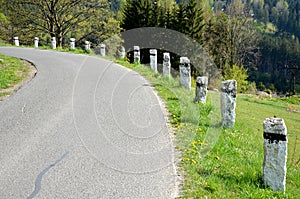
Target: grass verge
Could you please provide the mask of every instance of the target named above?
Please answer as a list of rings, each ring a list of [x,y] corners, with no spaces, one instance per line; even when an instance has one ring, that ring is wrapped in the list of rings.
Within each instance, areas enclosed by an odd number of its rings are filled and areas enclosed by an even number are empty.
[[[28,75],[30,71],[30,67],[22,62],[22,60],[0,54],[0,99],[11,94],[14,86],[19,83],[28,76]]]
[[[258,99],[254,97],[243,95],[238,95],[237,102],[237,115],[235,129],[222,130],[216,143],[211,151],[205,156],[200,156],[201,148],[205,145],[206,135],[211,124],[209,114],[215,109],[209,101],[206,105],[193,103],[194,91],[187,91],[180,86],[177,79],[165,79],[159,74],[152,72],[149,68],[139,65],[131,65],[123,61],[115,61],[118,63],[133,69],[149,80],[158,92],[159,96],[165,101],[166,107],[170,114],[169,118],[173,128],[175,128],[176,142],[177,149],[181,152],[179,167],[180,171],[184,176],[183,187],[182,186],[183,194],[180,198],[300,198],[300,168],[295,163],[295,157],[300,160],[300,154],[292,154],[299,143],[295,143],[293,137],[289,137],[289,147],[288,166],[286,188],[286,194],[273,191],[269,188],[264,186],[262,179],[263,149],[263,135],[262,123],[264,118],[275,116],[284,118],[290,134],[295,134],[300,136],[299,128],[300,114],[288,112],[286,109],[294,99],[288,101],[288,102]],[[216,94],[210,92],[210,98]],[[300,151],[298,147],[296,151]]]

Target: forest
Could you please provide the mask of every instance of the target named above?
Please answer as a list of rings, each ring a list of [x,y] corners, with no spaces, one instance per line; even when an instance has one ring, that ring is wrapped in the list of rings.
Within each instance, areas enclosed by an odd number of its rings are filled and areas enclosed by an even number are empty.
[[[19,36],[23,44],[32,45],[32,38],[38,35],[42,46],[50,42],[51,37],[57,37],[58,45],[62,47],[68,45],[68,38],[75,37],[79,47],[86,40],[92,41],[92,47],[96,47],[112,36],[124,31],[141,27],[160,27],[175,30],[185,34],[202,45],[219,68],[224,79],[237,79],[239,86],[239,92],[253,92],[257,90],[283,95],[292,95],[300,92],[300,73],[298,73],[300,64],[300,1],[294,0],[91,0],[87,1],[81,0],[0,0],[0,43],[12,43],[13,36]],[[176,67],[175,60],[177,55],[172,55],[174,64],[172,66]]]

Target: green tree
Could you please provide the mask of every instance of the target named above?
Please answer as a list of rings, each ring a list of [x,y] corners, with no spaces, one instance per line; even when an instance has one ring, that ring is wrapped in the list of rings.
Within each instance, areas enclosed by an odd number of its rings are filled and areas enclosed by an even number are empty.
[[[14,18],[18,17],[15,26],[23,28],[27,28],[29,23],[29,28],[35,31],[42,31],[47,33],[52,37],[57,37],[57,46],[62,46],[62,41],[63,37],[72,31],[77,29],[81,29],[88,30],[87,26],[92,25],[91,22],[106,20],[111,17],[109,7],[109,3],[105,0],[88,0],[90,1],[82,0],[26,0],[28,1],[20,0],[10,0],[9,3],[9,8],[11,12],[9,17]]]
[[[153,6],[151,0],[126,0],[126,1],[122,9],[122,16],[121,27],[126,30],[142,27],[148,27],[153,25],[153,14],[152,16]]]
[[[230,67],[226,74],[224,74],[223,79],[225,80],[232,79],[236,80],[238,84],[237,88],[237,92],[245,92],[247,90],[248,86],[248,82],[247,80],[248,76],[247,69],[243,68],[245,67],[240,67],[236,65],[232,65],[234,66]]]
[[[183,26],[186,28],[184,32],[185,33],[195,40],[199,42],[202,37],[202,35],[205,23],[204,22],[204,14],[202,5],[199,1],[195,0],[189,0],[187,6],[186,4],[185,13],[185,19],[186,19]]]

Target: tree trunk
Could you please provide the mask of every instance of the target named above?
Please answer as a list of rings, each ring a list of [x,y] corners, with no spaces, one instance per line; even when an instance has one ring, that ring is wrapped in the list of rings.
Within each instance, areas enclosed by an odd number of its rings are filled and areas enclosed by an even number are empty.
[[[63,32],[61,27],[57,27],[57,45],[58,47],[62,47]]]

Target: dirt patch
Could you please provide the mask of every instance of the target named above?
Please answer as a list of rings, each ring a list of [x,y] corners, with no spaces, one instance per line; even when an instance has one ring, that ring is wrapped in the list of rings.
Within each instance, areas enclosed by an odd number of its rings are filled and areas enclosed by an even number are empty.
[[[2,101],[4,100],[17,91],[23,86],[33,79],[35,76],[37,72],[37,70],[33,64],[25,60],[21,60],[21,62],[24,67],[28,67],[29,69],[27,73],[27,76],[22,80],[18,83],[8,88],[0,90],[0,101]],[[1,96],[1,94],[3,95],[5,96]]]

